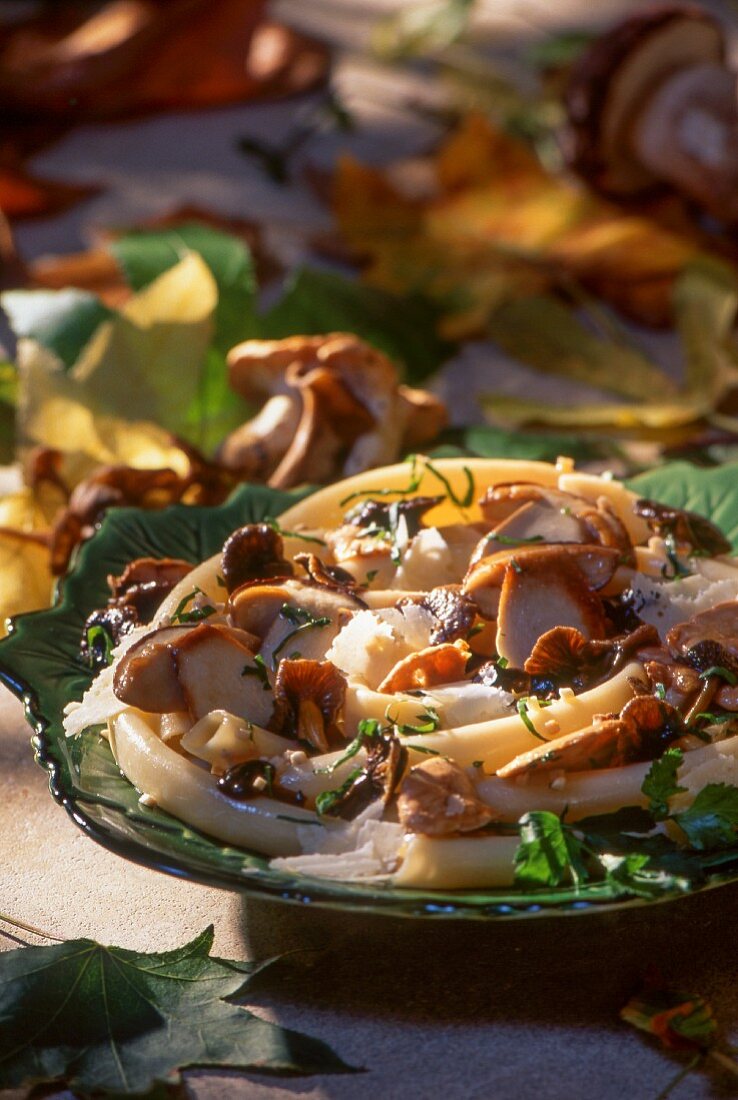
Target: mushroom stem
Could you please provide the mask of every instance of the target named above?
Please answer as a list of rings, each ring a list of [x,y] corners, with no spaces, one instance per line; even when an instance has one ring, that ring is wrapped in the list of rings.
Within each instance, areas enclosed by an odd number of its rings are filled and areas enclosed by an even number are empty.
[[[640,163],[651,171],[654,176],[672,185],[722,221],[731,222],[738,220],[738,75],[718,64],[706,63],[677,72],[661,83],[642,108],[634,122],[631,134],[631,150]]]
[[[719,677],[713,676],[706,679],[703,686],[695,700],[685,715],[685,724],[690,727],[699,714],[705,711],[710,704],[720,685],[720,681]]]

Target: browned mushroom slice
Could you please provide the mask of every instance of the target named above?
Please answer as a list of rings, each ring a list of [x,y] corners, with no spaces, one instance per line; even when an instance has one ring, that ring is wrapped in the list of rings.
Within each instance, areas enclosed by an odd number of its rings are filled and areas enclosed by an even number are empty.
[[[272,722],[273,729],[283,735],[307,742],[322,753],[328,752],[330,748],[343,740],[343,711],[347,682],[342,673],[329,661],[297,660],[285,660],[280,663],[274,687],[274,716]]]
[[[689,665],[673,662],[667,650],[663,650],[664,660],[651,659],[644,662],[644,668],[653,688],[660,684],[663,690],[665,701],[680,709],[685,707],[697,697],[704,683],[700,678],[698,671]]]
[[[738,674],[738,601],[728,601],[698,614],[672,628],[666,636],[667,645],[674,656],[684,658],[694,667],[703,673],[714,667],[726,668],[730,673]]]
[[[572,166],[597,188],[616,195],[634,194],[653,186],[659,177],[640,158],[631,141],[634,123],[652,93],[673,74],[707,62],[721,63],[725,52],[724,35],[717,21],[704,9],[693,6],[660,5],[637,12],[594,41],[573,68],[565,98],[570,127],[569,155]]]
[[[232,533],[226,540],[223,546],[221,561],[221,571],[229,595],[243,583],[254,580],[290,576],[294,572],[291,564],[285,560],[283,540],[280,534],[267,523],[245,525]]]
[[[496,643],[498,652],[513,668],[523,668],[539,638],[555,626],[573,626],[588,639],[606,637],[607,622],[601,602],[590,590],[587,580],[574,557],[563,552],[563,546],[558,553],[531,554],[507,564],[499,602]]]
[[[583,544],[565,544],[558,546],[526,546],[499,552],[484,558],[471,566],[464,581],[463,590],[475,603],[482,617],[492,619],[498,616],[502,587],[509,567],[521,575],[524,569],[537,569],[542,573],[549,569],[555,572],[560,563],[567,562],[575,567],[575,574],[565,565],[560,566],[571,578],[578,574],[588,589],[596,591],[604,587],[614,575],[620,558],[619,552],[612,548]],[[556,625],[578,625],[577,622],[552,621],[544,629],[549,629]],[[589,636],[601,637],[600,633]]]
[[[635,513],[646,521],[651,530],[663,537],[670,535],[679,543],[687,543],[692,549],[712,555],[730,554],[732,549],[731,543],[713,523],[699,514],[675,508],[647,499],[639,499],[634,506]]]
[[[113,689],[116,696],[124,703],[150,713],[167,713],[186,710],[185,698],[179,681],[174,655],[174,643],[193,631],[193,627],[165,627],[152,632],[135,644],[120,658],[114,673]]]
[[[195,721],[218,708],[262,726],[266,725],[272,714],[272,699],[269,691],[265,691],[263,682],[258,677],[245,675],[245,670],[254,664],[253,639],[239,631],[226,626],[201,623],[174,644],[174,662],[186,709]]]
[[[431,612],[437,624],[433,628],[429,638],[431,645],[453,642],[460,639],[466,639],[475,621],[477,613],[476,604],[463,594],[459,585],[447,585],[434,588],[423,597],[419,604]]]
[[[471,656],[471,650],[465,641],[459,640],[450,644],[435,645],[421,650],[398,661],[379,685],[377,690],[381,693],[391,693],[429,688],[437,685],[456,682],[463,679],[467,664]]]
[[[108,583],[114,598],[125,596],[129,589],[138,585],[154,583],[170,589],[193,569],[192,564],[181,559],[166,558],[160,559],[145,557],[129,562],[120,576],[108,575]]]
[[[478,798],[473,782],[458,764],[443,757],[434,757],[412,768],[401,785],[397,800],[397,810],[400,823],[409,831],[431,836],[443,836],[474,831],[483,827],[495,818],[493,810]]]
[[[231,594],[226,606],[226,612],[229,623],[254,635],[261,639],[265,637],[284,603],[289,601],[291,595],[285,586],[267,582],[254,581],[244,583]]]
[[[526,544],[535,541],[549,543],[583,543],[596,544],[619,549],[626,564],[634,564],[633,546],[626,530],[605,496],[598,499],[595,505],[588,499],[557,489],[521,483],[515,483],[491,487],[479,504],[485,518],[495,526],[480,543],[472,558],[472,563],[506,545]]]
[[[388,804],[406,769],[408,757],[407,749],[395,734],[389,735],[376,735],[367,742],[367,754],[365,766],[347,789],[341,789],[331,801],[329,808],[320,812],[334,814],[346,820],[353,819],[375,800],[380,799],[384,807]]]
[[[317,585],[345,593],[349,593],[354,599],[359,599],[355,591],[358,585],[356,578],[346,570],[337,565],[327,565],[314,553],[299,553],[294,555],[294,562],[302,566],[307,574],[311,582]]]
[[[619,716],[596,716],[591,726],[560,738],[520,755],[497,771],[497,777],[511,779],[537,772],[544,772],[560,770],[571,772],[617,767],[654,758],[685,733],[684,721],[678,711],[667,703],[649,695],[638,695],[627,703]]]

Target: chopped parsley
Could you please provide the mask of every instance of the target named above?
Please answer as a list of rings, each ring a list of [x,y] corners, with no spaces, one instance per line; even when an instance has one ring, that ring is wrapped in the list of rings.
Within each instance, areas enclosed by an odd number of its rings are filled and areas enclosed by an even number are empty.
[[[196,598],[199,595],[205,595],[200,587],[196,587],[193,591],[181,600],[171,617],[170,622],[175,623],[187,624],[196,623],[204,620],[216,613],[216,608],[209,604],[194,607],[190,610],[185,610]]]
[[[517,703],[517,712],[529,732],[535,736],[539,740],[548,744],[548,739],[542,736],[536,729],[528,713],[528,703],[527,699],[519,699]]]
[[[89,662],[92,667],[110,666],[114,646],[113,639],[107,630],[100,624],[96,624],[88,628],[86,635],[86,642]]]
[[[241,676],[255,676],[262,681],[263,690],[271,690],[267,667],[263,657],[258,653],[254,658],[254,666],[248,665],[244,666]]]
[[[304,533],[284,529],[274,517],[266,517],[263,521],[277,533],[284,537],[297,539],[309,543],[321,546],[327,546],[325,540],[317,536],[302,534]]]
[[[315,804],[317,813],[320,815],[330,813],[349,791],[353,785],[363,774],[362,768],[357,768],[352,771],[344,782],[337,789],[322,792],[317,795]]]
[[[290,623],[294,625],[294,629],[288,632],[273,652],[272,657],[273,666],[276,667],[278,655],[283,649],[296,635],[309,629],[322,628],[331,624],[332,620],[327,616],[315,617],[307,608],[297,607],[284,603],[281,608],[279,615]]]
[[[729,685],[734,686],[738,682],[738,678],[735,673],[723,666],[715,665],[700,673],[700,678],[705,680],[714,677],[718,677],[726,681]]]

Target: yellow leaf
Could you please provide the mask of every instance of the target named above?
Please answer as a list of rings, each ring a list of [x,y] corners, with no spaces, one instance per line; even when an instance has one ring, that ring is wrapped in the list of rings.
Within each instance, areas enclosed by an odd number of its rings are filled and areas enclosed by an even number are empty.
[[[32,536],[47,529],[46,517],[29,489],[24,489],[0,499],[0,634],[5,634],[5,621],[7,617],[48,606],[52,595],[53,583],[49,565],[49,549],[40,541],[35,541]]]
[[[18,351],[20,385],[19,412],[21,435],[25,442],[41,443],[84,455],[97,461],[123,461],[136,465],[162,464],[161,454],[173,451],[166,431],[186,433],[190,408],[198,393],[201,372],[212,331],[213,313],[217,300],[217,288],[209,268],[197,254],[190,253],[125,304],[121,312],[99,326],[72,370],[65,372],[60,361],[34,341],[20,340]]]

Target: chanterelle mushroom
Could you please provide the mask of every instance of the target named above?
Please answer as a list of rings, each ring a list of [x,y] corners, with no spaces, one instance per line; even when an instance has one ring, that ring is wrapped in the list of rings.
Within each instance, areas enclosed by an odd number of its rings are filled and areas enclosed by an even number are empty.
[[[268,400],[261,414],[226,440],[221,449],[221,460],[240,469],[249,469],[256,476],[268,477],[270,485],[285,487],[307,481],[325,481],[396,460],[404,450],[430,442],[447,422],[444,405],[428,393],[399,386],[396,368],[386,356],[353,334],[333,333],[320,336],[303,336],[274,341],[249,340],[231,350],[228,362],[231,385],[249,401]]]
[[[283,660],[279,666],[274,688],[274,711],[273,726],[279,733],[307,742],[320,752],[325,753],[343,740],[343,711],[347,682],[342,673],[329,661],[297,660]]]
[[[725,35],[718,21],[700,6],[667,5],[636,12],[593,43],[574,67],[565,99],[571,132],[571,165],[599,190],[618,196],[634,195],[660,182],[666,182],[721,220],[732,223],[738,216],[738,102],[735,73],[725,65]]]

